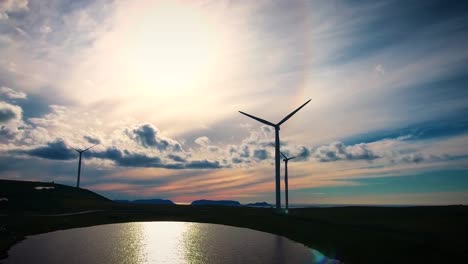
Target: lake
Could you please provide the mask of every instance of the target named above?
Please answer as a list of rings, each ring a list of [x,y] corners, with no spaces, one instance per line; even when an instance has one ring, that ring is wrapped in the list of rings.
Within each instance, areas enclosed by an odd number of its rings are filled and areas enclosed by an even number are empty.
[[[11,248],[4,263],[58,263],[62,264],[85,263],[91,264],[116,263],[160,263],[177,264],[182,263],[199,264],[264,263],[280,264],[289,263],[339,263],[327,259],[319,252],[281,236],[249,229],[214,224],[181,222],[135,222],[131,223],[113,224],[65,230],[31,236]]]

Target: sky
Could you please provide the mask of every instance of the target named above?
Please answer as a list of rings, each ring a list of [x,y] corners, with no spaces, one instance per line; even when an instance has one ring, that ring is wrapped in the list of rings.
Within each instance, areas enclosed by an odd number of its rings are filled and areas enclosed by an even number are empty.
[[[309,99],[312,101],[281,126],[281,151],[290,156],[299,156],[289,163],[289,202],[295,204],[468,204],[468,5],[461,1],[182,1],[33,0],[0,0],[0,179],[54,182],[74,186],[76,182],[78,155],[71,147],[81,149],[98,144],[84,154],[80,186],[112,199],[130,199],[165,198],[180,203],[188,203],[196,199],[236,200],[243,203],[262,201],[274,203],[274,129],[238,113],[243,111],[275,123]]]

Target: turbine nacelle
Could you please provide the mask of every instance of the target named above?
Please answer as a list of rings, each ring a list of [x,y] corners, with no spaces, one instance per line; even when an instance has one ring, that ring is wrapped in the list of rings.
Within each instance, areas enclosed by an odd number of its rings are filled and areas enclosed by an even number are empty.
[[[99,144],[100,143],[96,144],[95,144],[83,150],[80,150],[72,147],[68,145],[67,146],[71,148],[77,152],[80,153],[86,152],[88,150]]]

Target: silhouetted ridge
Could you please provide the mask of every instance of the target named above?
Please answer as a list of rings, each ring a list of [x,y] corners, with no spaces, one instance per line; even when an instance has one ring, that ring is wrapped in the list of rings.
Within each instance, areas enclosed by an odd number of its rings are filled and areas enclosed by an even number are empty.
[[[72,210],[99,209],[112,205],[112,201],[91,191],[87,190],[50,182],[12,181],[14,180],[0,180],[0,197],[5,197],[9,201],[0,203],[0,209],[19,211],[67,211]]]
[[[127,200],[114,200],[115,202],[122,203],[141,204],[155,204],[170,205],[174,205],[175,203],[170,200],[164,199],[140,199],[138,200],[131,201]]]
[[[257,202],[253,203],[249,203],[245,205],[247,206],[252,207],[273,207],[273,205],[265,202]]]
[[[194,200],[196,201],[192,201],[191,205],[215,205],[232,206],[241,206],[241,205],[238,201],[228,200]]]

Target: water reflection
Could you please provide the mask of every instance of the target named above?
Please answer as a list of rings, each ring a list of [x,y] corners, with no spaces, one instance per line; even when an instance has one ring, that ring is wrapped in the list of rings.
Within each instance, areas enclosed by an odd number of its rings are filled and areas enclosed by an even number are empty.
[[[311,250],[303,245],[293,242],[283,237],[267,233],[252,230],[221,225],[177,222],[141,222],[135,223],[116,224],[73,229],[32,236],[12,248],[5,263],[130,263],[168,263],[173,264],[188,263],[192,264],[237,263],[301,263],[326,263],[321,261],[314,261],[315,256],[320,253]]]

